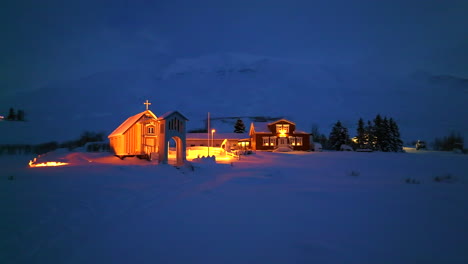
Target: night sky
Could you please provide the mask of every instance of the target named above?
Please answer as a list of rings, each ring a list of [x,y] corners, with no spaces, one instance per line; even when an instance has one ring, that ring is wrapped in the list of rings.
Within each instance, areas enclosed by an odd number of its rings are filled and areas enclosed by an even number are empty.
[[[4,2],[0,11],[0,27],[3,34],[0,44],[1,57],[0,94],[37,88],[55,81],[74,79],[100,71],[144,67],[160,67],[177,58],[199,56],[205,54],[223,52],[239,52],[331,64],[354,64],[363,67],[379,67],[396,72],[428,71],[437,74],[448,74],[468,78],[468,1],[442,1],[436,0],[406,1],[311,1],[251,1],[180,1],[176,0],[162,1],[72,1],[53,0],[35,1],[18,1]]]

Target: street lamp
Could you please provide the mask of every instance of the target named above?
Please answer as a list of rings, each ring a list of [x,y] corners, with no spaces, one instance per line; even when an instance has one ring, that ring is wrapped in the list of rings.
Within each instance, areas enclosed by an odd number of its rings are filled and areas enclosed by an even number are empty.
[[[217,131],[214,129],[211,130],[212,138],[212,144],[211,144],[214,148],[214,133]]]

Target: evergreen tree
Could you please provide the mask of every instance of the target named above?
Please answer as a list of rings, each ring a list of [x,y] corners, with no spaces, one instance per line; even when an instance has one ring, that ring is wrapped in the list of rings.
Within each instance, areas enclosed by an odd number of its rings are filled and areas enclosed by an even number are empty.
[[[366,139],[365,139],[367,144],[366,147],[371,149],[374,150],[376,149],[375,134],[374,128],[371,122],[372,121],[368,121],[367,125],[365,128],[365,135]]]
[[[18,110],[17,115],[17,120],[20,121],[25,121],[24,116],[24,111],[22,110]]]
[[[394,118],[390,118],[389,121],[391,144],[390,151],[396,152],[400,152],[403,151],[403,142],[400,135],[399,128],[397,124],[393,119]]]
[[[312,142],[319,142],[320,137],[319,128],[318,130],[318,125],[314,124],[313,124],[311,128],[311,133],[310,133],[312,138]]]
[[[382,118],[379,113],[374,120],[373,131],[372,130],[375,143],[374,148],[376,150],[382,151],[382,142],[384,138],[384,133],[383,122]]]
[[[236,122],[235,126],[234,127],[234,133],[245,133],[245,131],[246,129],[244,124],[242,120],[240,119],[239,118]]]
[[[337,150],[339,150],[342,144],[348,144],[349,140],[349,136],[347,128],[343,127],[340,121],[338,121],[333,127],[329,137],[329,143],[331,148]]]
[[[13,121],[16,120],[16,116],[15,112],[13,108],[10,108],[9,111],[9,113],[6,119],[9,120]]]
[[[458,133],[457,135],[455,132],[451,132],[451,134],[442,138],[436,138],[434,144],[434,150],[451,151],[457,149],[463,150],[464,144],[464,140],[462,136]]]
[[[356,139],[357,137],[357,146],[360,148],[364,148],[367,144],[369,142],[366,142],[366,131],[364,126],[364,122],[362,118],[361,117],[358,121],[357,134]]]
[[[382,121],[381,132],[380,147],[382,151],[387,152],[391,151],[391,143],[392,141],[390,127],[387,117],[383,117],[385,118]]]
[[[321,134],[319,137],[318,141],[322,146],[323,149],[327,149],[331,148],[329,146],[328,140],[325,134]]]

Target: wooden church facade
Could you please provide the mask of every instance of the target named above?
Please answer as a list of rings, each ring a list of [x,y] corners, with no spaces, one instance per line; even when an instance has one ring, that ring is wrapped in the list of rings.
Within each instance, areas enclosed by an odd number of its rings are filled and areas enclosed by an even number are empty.
[[[150,158],[151,153],[158,152],[158,144],[157,140],[158,138],[156,133],[158,126],[157,117],[149,110],[147,110],[131,117],[130,117],[108,136],[110,141],[110,145],[115,155],[121,158],[128,156],[138,156],[144,158]]]
[[[163,163],[168,163],[169,157],[169,142],[172,138],[176,144],[176,151],[175,165],[182,165],[186,159],[186,124],[187,118],[177,111],[169,112],[159,117],[159,118],[147,108],[147,110],[131,117],[126,120],[108,136],[111,148],[116,156],[122,159],[129,156],[135,156],[151,160],[155,159]],[[150,104],[146,102],[147,106]]]

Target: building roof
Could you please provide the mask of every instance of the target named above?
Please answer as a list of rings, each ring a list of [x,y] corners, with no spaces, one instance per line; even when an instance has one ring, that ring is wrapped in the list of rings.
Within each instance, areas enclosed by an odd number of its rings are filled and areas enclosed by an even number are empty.
[[[215,133],[217,132],[213,133],[213,136],[215,140],[226,139],[244,139],[249,137],[248,133]],[[207,140],[208,136],[207,133],[188,133],[187,132],[186,137],[187,140],[192,139],[192,140],[195,139]],[[209,134],[211,140],[211,133],[210,135]]]
[[[156,115],[149,110],[147,110],[145,111],[130,117],[126,120],[109,135],[108,138],[116,136],[122,135],[132,126],[143,116],[146,114],[150,114],[155,119],[157,119]]]
[[[178,111],[170,111],[168,112],[167,112],[160,116],[158,119],[165,119],[174,114],[178,114],[183,117],[186,121],[190,120]]]
[[[255,132],[258,133],[271,133],[271,132],[268,127],[268,125],[271,123],[265,122],[252,122],[251,126],[253,126]]]
[[[292,133],[295,134],[311,134],[306,132],[305,131],[296,130]]]
[[[284,122],[290,123],[291,124],[296,125],[295,123],[286,119],[279,119],[281,120],[277,120],[273,122],[268,123],[268,125],[270,125],[278,123],[283,121]]]
[[[271,133],[268,126],[271,125],[281,122],[281,121],[289,123],[293,125],[295,125],[295,123],[291,121],[285,119],[281,119],[273,122],[252,122],[250,130],[250,132],[252,132],[252,127],[254,131],[256,133]],[[296,129],[293,133],[294,134],[309,134],[309,133],[299,130]]]

